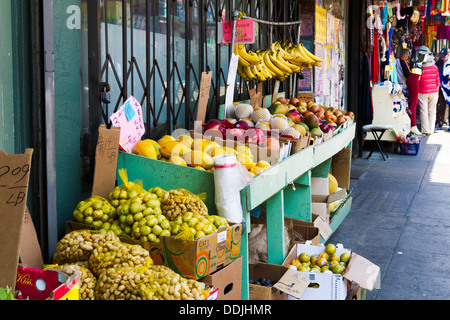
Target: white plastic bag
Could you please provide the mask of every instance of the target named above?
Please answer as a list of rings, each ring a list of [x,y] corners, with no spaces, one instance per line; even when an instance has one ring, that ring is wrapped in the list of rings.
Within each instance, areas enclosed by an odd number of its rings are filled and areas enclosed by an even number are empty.
[[[226,218],[228,222],[237,223],[242,223],[243,219],[243,215],[240,198],[240,191],[251,182],[253,177],[249,174],[245,167],[237,161],[235,155],[221,155],[213,158],[214,162],[215,199],[216,208],[219,216]]]

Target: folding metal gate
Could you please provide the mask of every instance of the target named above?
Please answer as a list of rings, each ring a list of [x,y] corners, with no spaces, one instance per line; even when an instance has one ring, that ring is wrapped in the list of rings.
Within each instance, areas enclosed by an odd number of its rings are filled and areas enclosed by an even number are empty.
[[[219,44],[219,23],[232,19],[232,13],[236,10],[244,12],[249,16],[267,21],[297,21],[300,13],[299,1],[267,0],[240,1],[232,0],[125,0],[119,1],[107,0],[87,1],[88,12],[89,88],[89,111],[91,138],[91,146],[95,146],[96,142],[95,132],[100,124],[110,124],[109,116],[118,109],[131,94],[141,102],[145,116],[146,136],[154,138],[172,132],[176,127],[191,128],[195,118],[198,102],[198,93],[201,74],[205,71],[213,71],[212,86],[206,117],[213,118],[217,116],[218,106],[224,103],[227,71],[231,51],[229,45]],[[249,48],[264,47],[273,40],[296,40],[298,31],[296,26],[275,26],[267,24],[258,24],[258,34],[256,43]],[[235,101],[246,99],[248,95],[248,86],[255,85],[238,79]],[[267,93],[272,90],[273,82],[269,81],[263,85]],[[109,95],[110,104],[101,100]]]

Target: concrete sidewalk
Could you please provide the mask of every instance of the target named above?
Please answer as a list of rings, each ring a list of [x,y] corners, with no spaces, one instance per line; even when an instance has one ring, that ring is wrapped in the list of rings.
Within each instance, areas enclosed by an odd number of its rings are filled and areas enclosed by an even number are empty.
[[[422,139],[418,155],[402,155],[389,152],[389,159],[383,161],[379,153],[375,152],[370,159],[366,159],[368,152],[363,152],[363,158],[353,158],[350,188],[353,188],[353,203],[350,213],[329,240],[328,243],[340,243],[381,267],[381,289],[367,292],[367,300],[446,300],[450,298],[450,145],[450,132],[445,129]]]

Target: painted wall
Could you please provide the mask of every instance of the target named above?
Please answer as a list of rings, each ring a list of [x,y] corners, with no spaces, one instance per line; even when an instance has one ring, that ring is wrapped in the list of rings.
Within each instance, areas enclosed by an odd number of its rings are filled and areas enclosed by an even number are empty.
[[[80,64],[80,28],[68,28],[68,19],[70,23],[74,13],[67,8],[74,6],[81,8],[81,1],[73,0],[59,0],[54,2],[54,44],[55,66],[55,113],[56,123],[55,127],[56,135],[56,172],[58,234],[60,238],[65,234],[65,221],[72,219],[73,212],[78,202],[82,200],[81,181],[80,138],[81,129],[80,94],[81,87]]]
[[[9,154],[15,153],[14,136],[14,117],[13,88],[13,73],[12,42],[11,9],[11,0],[0,0],[0,84],[0,150],[2,150]]]

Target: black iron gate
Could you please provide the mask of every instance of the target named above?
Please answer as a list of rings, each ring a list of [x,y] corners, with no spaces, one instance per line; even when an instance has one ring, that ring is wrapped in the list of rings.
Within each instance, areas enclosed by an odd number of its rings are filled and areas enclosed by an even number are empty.
[[[213,118],[217,116],[218,105],[224,104],[227,73],[231,50],[229,46],[218,43],[219,35],[219,25],[222,21],[231,20],[233,12],[237,10],[251,17],[273,22],[297,21],[300,13],[300,1],[266,0],[124,0],[120,1],[106,0],[88,0],[87,4],[88,10],[89,90],[89,121],[91,136],[91,155],[95,154],[96,132],[100,124],[111,125],[109,118],[131,94],[141,103],[145,115],[146,137],[155,138],[173,131],[176,127],[191,128],[194,121],[198,103],[198,93],[201,74],[205,71],[213,71],[212,86],[206,117]],[[265,24],[258,24],[258,36],[255,44],[249,47],[257,48],[267,46],[270,41],[290,39],[294,41],[297,37],[298,29],[296,25],[282,27]],[[238,79],[235,101],[248,99],[248,89],[256,84]],[[269,81],[263,84],[265,92],[271,92],[274,83]],[[302,4],[314,1],[301,1]]]

